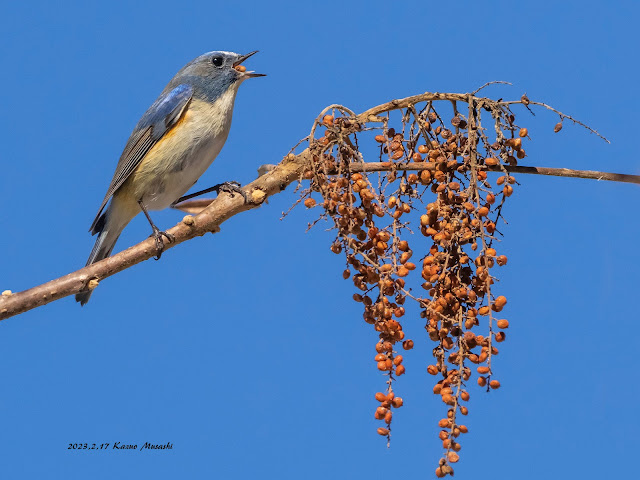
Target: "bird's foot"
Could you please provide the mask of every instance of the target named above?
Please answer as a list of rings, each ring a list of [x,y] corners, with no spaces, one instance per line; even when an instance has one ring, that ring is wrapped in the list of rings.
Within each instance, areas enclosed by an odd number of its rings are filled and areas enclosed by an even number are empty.
[[[214,186],[213,188],[218,195],[222,192],[226,192],[233,196],[234,193],[239,193],[243,197],[245,204],[249,201],[247,193],[242,188],[240,183],[235,181],[229,181]]]
[[[241,187],[241,183],[234,181],[228,181],[214,186],[188,195],[183,196],[173,202],[171,205],[173,207],[182,202],[199,196],[208,193],[216,191],[215,192],[219,195],[220,192],[224,192],[228,193],[233,196],[234,193],[240,193],[244,199],[245,203],[249,203],[249,199],[247,194]]]
[[[155,241],[156,249],[156,255],[155,260],[159,260],[165,247],[163,237],[167,239],[168,243],[171,243],[175,241],[175,236],[171,234],[164,231],[159,230],[155,225],[152,225],[153,232],[149,237],[154,237]]]

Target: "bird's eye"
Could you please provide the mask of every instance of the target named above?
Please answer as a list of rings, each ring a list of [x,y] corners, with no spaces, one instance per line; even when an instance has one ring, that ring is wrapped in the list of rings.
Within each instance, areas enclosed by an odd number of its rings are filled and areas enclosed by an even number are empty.
[[[223,63],[223,58],[220,56],[216,56],[212,57],[212,63],[217,67],[221,67]]]

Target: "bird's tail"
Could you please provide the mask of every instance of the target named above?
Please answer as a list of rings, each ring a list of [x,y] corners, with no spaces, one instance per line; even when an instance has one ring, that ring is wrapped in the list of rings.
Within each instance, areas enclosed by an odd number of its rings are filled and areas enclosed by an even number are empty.
[[[86,264],[88,266],[110,256],[111,253],[124,227],[128,224],[132,217],[124,218],[114,218],[113,212],[113,203],[102,215],[98,220],[92,232],[98,234],[97,238]],[[76,294],[75,298],[81,305],[85,305],[89,300],[93,290],[87,290]]]

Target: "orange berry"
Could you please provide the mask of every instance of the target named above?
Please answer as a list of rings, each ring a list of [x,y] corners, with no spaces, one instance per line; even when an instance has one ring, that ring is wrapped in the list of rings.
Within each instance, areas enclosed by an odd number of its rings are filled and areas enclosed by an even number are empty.
[[[436,365],[429,365],[427,368],[427,372],[432,375],[436,375],[438,372],[439,371]]]
[[[398,366],[403,362],[403,358],[402,355],[399,355],[395,356],[393,361],[394,365]]]
[[[389,430],[386,428],[380,427],[377,429],[377,433],[382,436],[386,436],[389,435]]]
[[[404,277],[408,275],[410,270],[406,266],[402,265],[404,266],[400,266],[397,271],[397,275],[400,277]],[[414,267],[415,269],[415,264]]]
[[[331,126],[333,125],[334,119],[333,115],[325,115],[323,118],[323,124],[326,126]]]
[[[444,418],[440,420],[438,424],[440,428],[446,428],[450,426],[451,422],[449,419],[444,419]]]
[[[506,265],[508,260],[506,255],[501,255],[496,258],[496,261],[498,265],[502,266]]]
[[[462,391],[464,392],[461,392],[460,396],[464,401],[468,401],[470,397],[469,393],[466,391]]]
[[[380,406],[378,408],[377,406],[376,412],[378,415],[383,416],[388,412],[388,409],[384,407]]]
[[[451,463],[457,463],[459,460],[459,456],[457,453],[453,452],[449,452],[448,457],[448,461]]]
[[[463,415],[467,415],[468,413],[468,408],[464,406],[460,406],[460,413]]]
[[[381,371],[386,371],[387,369],[386,362],[384,361],[380,361],[379,363],[378,361],[377,368]]]
[[[405,369],[404,365],[398,365],[396,369],[396,375],[399,376],[404,374],[405,373]]]
[[[310,208],[316,205],[316,203],[315,199],[311,198],[307,198],[304,202],[305,207]]]
[[[495,299],[494,304],[496,307],[500,308],[504,307],[507,303],[507,301],[506,297],[502,296],[500,296]]]
[[[522,137],[526,137],[528,134],[528,129],[526,128],[521,128],[519,131],[519,136]]]
[[[500,382],[497,380],[491,380],[489,384],[492,389],[498,389],[500,386]]]
[[[485,164],[489,166],[495,166],[500,164],[500,162],[497,158],[493,157],[490,157],[485,159]]]
[[[508,320],[504,319],[501,319],[497,321],[497,324],[498,328],[505,329],[509,327],[509,323]]]
[[[479,366],[477,369],[478,373],[484,375],[484,374],[488,374],[490,370],[489,367],[485,366]]]
[[[508,197],[512,195],[513,191],[513,187],[510,185],[505,185],[503,189],[503,192],[504,196]]]
[[[459,427],[458,427],[461,433],[465,434],[468,433],[468,428],[464,425],[459,425]]]
[[[414,347],[414,343],[413,340],[405,340],[403,343],[403,348],[406,350],[410,350]]]
[[[381,392],[377,392],[375,395],[375,399],[380,402],[382,402],[386,400],[386,396],[385,394]]]
[[[489,211],[489,209],[488,208],[483,206],[484,207],[479,208],[478,210],[478,214],[480,217],[484,217],[484,216],[488,215]]]
[[[403,399],[400,397],[396,397],[392,400],[391,404],[396,408],[399,408],[403,406]]]
[[[489,312],[489,307],[487,306],[483,306],[478,309],[478,314],[483,316],[488,314]]]
[[[379,143],[384,143],[387,141],[387,137],[384,135],[376,135],[375,137],[375,141]]]
[[[454,405],[455,403],[455,399],[452,395],[448,394],[446,394],[442,396],[442,400],[445,404],[450,405]]]
[[[497,332],[493,335],[495,335],[495,338],[496,342],[500,342],[504,341],[506,337],[506,333],[504,332]]]
[[[477,380],[478,385],[482,387],[486,386],[486,384],[487,382],[485,377],[479,377]]]
[[[436,477],[441,478],[445,477],[446,475],[443,471],[441,467],[437,467],[435,471],[435,473]]]

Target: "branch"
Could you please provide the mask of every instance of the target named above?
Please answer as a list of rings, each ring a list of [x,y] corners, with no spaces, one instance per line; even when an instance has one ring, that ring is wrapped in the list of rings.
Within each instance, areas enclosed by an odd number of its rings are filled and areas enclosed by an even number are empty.
[[[200,207],[205,207],[196,217],[189,215],[168,231],[175,237],[175,242],[165,245],[165,250],[208,232],[217,232],[221,224],[236,214],[258,207],[270,196],[283,190],[291,183],[301,178],[304,171],[310,167],[312,155],[308,147],[298,155],[288,154],[282,162],[244,188],[251,200],[245,204],[241,196],[223,195],[214,200],[196,200],[188,202],[193,212],[200,211]],[[106,259],[49,282],[15,294],[7,291],[0,296],[0,320],[5,319],[62,298],[97,286],[100,281],[156,255],[154,239],[147,239],[142,242]],[[495,105],[506,105],[512,102],[498,102],[485,98],[479,98],[469,94],[435,93],[426,92],[422,94],[395,100],[369,109],[359,115],[350,117],[358,124],[387,121],[379,114],[409,107],[421,102],[438,100],[468,102],[482,102]],[[485,167],[488,171],[521,173],[583,178],[624,182],[640,184],[640,176],[600,172],[534,167],[517,166]],[[355,172],[366,172],[400,170],[434,170],[436,165],[428,163],[351,163],[351,169]],[[184,205],[185,210],[190,207]]]
[[[236,214],[258,207],[270,196],[280,192],[288,185],[299,178],[305,166],[310,163],[310,154],[308,148],[298,155],[289,155],[274,169],[243,188],[249,193],[250,203],[245,204],[241,195],[222,195],[195,217],[188,215],[168,232],[175,236],[175,242],[165,245],[165,250],[208,232],[217,232],[221,224]],[[97,280],[102,280],[143,261],[150,259],[156,255],[155,240],[150,238],[115,255],[64,276],[24,291],[13,294],[4,293],[0,298],[0,320],[5,319],[70,295],[74,295],[88,288],[97,286]]]
[[[507,165],[489,166],[478,166],[478,170],[485,170],[489,172],[504,173],[504,172],[530,174],[562,177],[592,179],[629,183],[640,184],[640,175],[635,175],[595,171],[583,170],[576,170],[564,168],[553,168],[529,166],[511,166]],[[433,163],[410,163],[398,164],[389,162],[371,163],[355,163],[351,165],[351,172],[375,172],[395,170],[400,171],[422,171],[424,170],[435,171],[437,166]],[[465,164],[458,164],[459,167]]]

